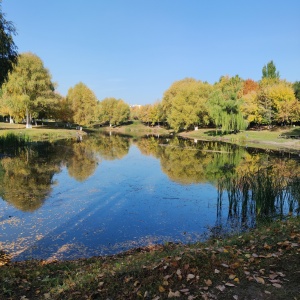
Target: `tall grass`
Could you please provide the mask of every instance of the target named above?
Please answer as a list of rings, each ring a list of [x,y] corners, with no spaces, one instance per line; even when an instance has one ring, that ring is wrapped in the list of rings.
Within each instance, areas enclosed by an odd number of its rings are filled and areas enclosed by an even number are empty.
[[[258,223],[269,221],[278,218],[282,218],[288,214],[300,214],[300,178],[296,176],[292,177],[282,176],[276,176],[271,166],[259,169],[255,172],[232,177],[228,176],[219,180],[218,185],[219,194],[218,205],[218,216],[221,212],[222,204],[224,200],[224,194],[227,194],[228,204],[228,221],[235,224],[239,223],[242,228],[252,227]]]
[[[22,148],[29,142],[30,142],[30,138],[26,135],[21,133],[18,135],[17,135],[13,133],[9,132],[1,136],[0,137],[0,149],[1,153],[7,154],[8,153],[12,153],[10,152],[16,153]]]

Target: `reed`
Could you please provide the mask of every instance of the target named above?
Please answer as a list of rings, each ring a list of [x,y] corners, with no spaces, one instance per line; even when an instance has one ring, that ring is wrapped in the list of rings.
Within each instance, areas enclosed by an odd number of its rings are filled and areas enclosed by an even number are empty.
[[[30,138],[26,135],[21,133],[19,135],[9,132],[5,134],[0,136],[0,149],[1,153],[5,153],[8,151],[11,153],[16,153],[28,143],[30,142]]]
[[[219,180],[218,185],[219,192],[218,209],[221,209],[225,194],[227,195],[228,203],[228,219],[232,222],[240,222],[242,227],[253,227],[255,224],[272,220],[278,218],[282,218],[288,214],[295,214],[299,215],[300,211],[300,178],[295,175],[291,177],[283,176],[279,176],[274,173],[271,166],[259,168],[256,172],[240,175],[228,176]]]

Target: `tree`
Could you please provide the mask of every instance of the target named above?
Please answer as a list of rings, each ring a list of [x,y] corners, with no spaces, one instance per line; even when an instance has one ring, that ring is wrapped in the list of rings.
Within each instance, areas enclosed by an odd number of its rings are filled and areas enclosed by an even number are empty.
[[[51,80],[51,76],[48,70],[44,66],[42,60],[34,54],[30,53],[24,53],[19,56],[17,62],[13,67],[12,71],[8,75],[7,79],[2,86],[3,94],[1,98],[0,108],[5,111],[17,119],[23,119],[26,115],[27,125],[28,128],[32,117],[38,117],[41,103],[47,102],[51,98],[53,98],[54,85]]]
[[[138,118],[144,123],[148,123],[148,126],[151,122],[151,125],[159,124],[159,123],[164,121],[164,119],[162,105],[160,102],[157,102],[151,105],[149,104],[141,106],[139,110]]]
[[[300,81],[296,81],[296,83],[295,81],[293,85],[295,96],[299,101],[300,99]]]
[[[243,82],[243,95],[246,95],[252,92],[257,92],[259,88],[259,84],[258,83],[251,79],[248,79]]]
[[[279,73],[280,72],[276,71],[276,67],[272,60],[269,63],[263,67],[262,72],[262,78],[267,78],[278,79],[280,78]]]
[[[223,133],[242,130],[246,129],[247,123],[242,114],[240,109],[243,102],[242,96],[243,86],[243,82],[241,78],[237,75],[234,77],[222,76],[219,81],[219,82],[215,84],[213,92],[210,94],[208,102],[209,112],[210,116],[218,129],[220,126]]]
[[[96,119],[96,110],[98,101],[93,91],[88,88],[84,83],[80,82],[73,87],[68,90],[67,99],[67,103],[65,103],[66,107],[68,104],[72,110],[72,118],[75,123],[87,126],[92,124]]]
[[[16,62],[18,54],[17,51],[17,47],[14,43],[13,39],[13,35],[16,35],[16,30],[12,22],[5,19],[5,15],[2,11],[1,2],[0,0],[0,87],[7,78],[8,72],[12,70],[13,64]]]
[[[280,82],[269,87],[265,90],[266,96],[272,103],[274,110],[274,117],[275,121],[283,123],[290,123],[292,118],[294,107],[295,96],[293,88],[291,84],[285,81],[280,81]]]
[[[130,109],[129,105],[125,103],[122,99],[110,98],[106,98],[100,102],[99,111],[99,115],[98,117],[100,122],[111,125],[109,126],[115,125],[119,125],[125,122],[129,119],[130,115]]]
[[[168,123],[175,131],[186,130],[194,126],[195,127],[199,125],[204,125],[209,123],[209,118],[206,105],[206,101],[211,90],[211,86],[207,83],[203,83],[192,78],[187,78],[173,83],[169,89],[164,94],[162,102],[162,107]]]
[[[260,122],[257,123],[270,125],[275,122],[284,123],[289,123],[297,121],[297,112],[298,108],[292,84],[289,83],[283,80],[275,79],[277,80],[265,78],[260,83],[260,88],[257,94],[257,99],[258,113]]]

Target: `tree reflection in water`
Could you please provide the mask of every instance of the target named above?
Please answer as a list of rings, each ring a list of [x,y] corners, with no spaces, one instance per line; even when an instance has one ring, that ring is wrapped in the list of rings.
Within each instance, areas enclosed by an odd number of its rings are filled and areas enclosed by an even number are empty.
[[[126,178],[134,172],[121,171],[118,189],[114,190],[114,175],[108,174],[107,178],[101,177],[106,186],[101,186],[97,180],[93,182],[92,187],[107,189],[107,194],[98,195],[96,190],[93,195],[95,203],[89,207],[90,211],[86,216],[85,227],[92,212],[98,215],[103,212],[103,221],[107,213],[104,208],[95,210],[95,206],[114,200],[117,208],[133,204],[134,208],[125,208],[134,210],[146,203],[145,213],[151,216],[152,210],[160,217],[161,222],[162,211],[156,211],[152,205],[149,209],[150,201],[164,209],[164,202],[171,206],[176,202],[187,206],[192,205],[193,214],[197,209],[201,212],[203,203],[213,202],[216,208],[211,208],[210,213],[216,216],[209,226],[213,225],[210,234],[218,236],[228,233],[231,229],[240,230],[253,227],[258,222],[267,218],[281,217],[289,213],[300,214],[300,170],[298,159],[281,157],[277,154],[216,142],[197,142],[176,138],[168,139],[154,136],[135,140],[131,138],[114,135],[98,135],[85,136],[81,142],[69,141],[61,141],[54,143],[31,143],[13,156],[6,156],[0,160],[0,197],[17,208],[25,212],[37,210],[51,194],[55,184],[55,175],[65,169],[72,178],[80,182],[86,181],[95,174],[103,161],[125,159],[132,144],[134,149],[130,154],[130,159],[124,164],[129,168],[139,165],[143,169],[143,160],[138,150],[144,155],[153,156],[155,160],[156,173],[162,182],[156,181],[155,175],[149,177],[150,183],[145,183],[146,179],[139,177],[147,176],[147,172],[137,167],[139,174],[134,174],[134,178]],[[213,192],[213,199],[200,195],[196,202],[202,184],[206,184]],[[170,187],[177,189],[181,193],[181,198],[168,199],[168,194],[178,196]],[[77,219],[72,214],[69,226],[72,230]],[[114,164],[113,174],[119,173],[118,164]],[[188,186],[196,187],[185,197]],[[105,171],[113,168],[107,162]],[[76,207],[75,201],[72,197],[71,207]],[[197,215],[193,224],[198,227]],[[86,190],[81,186],[79,190],[84,194]],[[139,161],[135,161],[133,155],[139,156]],[[159,168],[166,176],[158,174]],[[188,218],[183,213],[180,218]],[[67,224],[63,224],[61,228],[65,229]],[[177,226],[172,223],[172,230]],[[200,227],[198,233],[203,234]],[[152,225],[154,220],[150,217]],[[72,195],[76,195],[77,190]]]
[[[160,159],[162,170],[172,180],[182,184],[195,184],[208,182],[216,186],[218,191],[217,224],[212,230],[213,234],[220,235],[227,231],[232,227],[241,230],[255,226],[256,222],[270,218],[281,217],[288,213],[300,214],[300,166],[296,155],[294,159],[279,157],[279,153],[268,153],[262,150],[250,149],[220,142],[201,142],[193,143],[193,141],[175,138],[162,145],[162,140],[153,138],[143,139],[137,142],[142,152]],[[228,201],[228,209],[227,226],[221,224],[224,201]]]
[[[110,160],[123,158],[128,152],[129,148],[129,140],[116,136],[105,136],[98,137],[92,136],[84,139],[79,143],[72,141],[62,141],[55,143],[46,142],[40,143],[32,143],[20,149],[15,156],[7,156],[1,159],[0,164],[0,195],[2,199],[8,202],[20,210],[25,211],[33,211],[39,208],[50,194],[52,189],[54,175],[60,172],[62,167],[66,165],[69,175],[78,181],[85,181],[94,173],[101,158]]]

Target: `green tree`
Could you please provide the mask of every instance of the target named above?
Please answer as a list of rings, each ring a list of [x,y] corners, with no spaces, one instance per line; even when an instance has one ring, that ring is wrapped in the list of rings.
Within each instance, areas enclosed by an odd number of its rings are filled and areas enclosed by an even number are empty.
[[[34,54],[30,53],[24,53],[19,56],[16,64],[14,65],[12,70],[9,74],[7,80],[2,86],[3,93],[0,105],[2,111],[5,110],[17,120],[26,117],[28,128],[32,117],[38,117],[41,103],[45,103],[51,98],[53,98],[54,85],[51,80],[51,76],[48,70],[44,66],[42,60]]]
[[[130,109],[129,105],[125,103],[122,99],[118,99],[111,97],[113,98],[106,98],[100,102],[99,111],[99,121],[105,124],[109,124],[111,126],[115,125],[119,125],[129,120],[130,114]]]
[[[5,19],[5,15],[2,11],[1,0],[0,3],[0,88],[3,83],[7,77],[9,71],[11,71],[14,63],[16,62],[18,54],[16,45],[15,45],[13,40],[13,36],[16,35],[16,30],[14,25],[12,22]]]
[[[203,83],[192,78],[187,78],[173,83],[169,89],[164,94],[162,102],[162,107],[168,123],[175,131],[186,130],[199,125],[204,125],[209,123],[208,111],[206,105],[206,101],[211,90],[211,86],[207,83]]]
[[[262,72],[262,78],[264,78],[279,79],[280,77],[279,73],[280,72],[276,71],[276,67],[272,60],[268,63],[268,64],[263,67]]]
[[[75,123],[87,126],[91,125],[92,123],[96,121],[96,117],[97,99],[93,91],[88,88],[84,83],[80,82],[73,87],[68,90],[67,99],[65,104],[70,106],[72,111],[72,118]]]
[[[295,96],[299,101],[300,99],[300,81],[296,81],[296,83],[295,81],[293,85]]]
[[[241,106],[243,102],[242,96],[243,86],[243,82],[241,78],[236,75],[235,77],[231,77],[225,76],[221,77],[219,82],[215,84],[213,92],[209,96],[208,104],[210,117],[211,117],[216,127],[221,127],[222,132],[225,133],[242,130],[247,127],[247,123],[243,116],[241,112]]]

